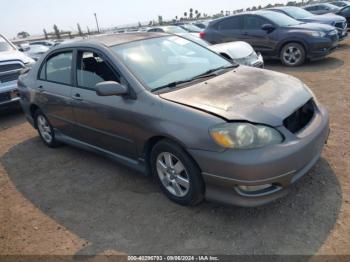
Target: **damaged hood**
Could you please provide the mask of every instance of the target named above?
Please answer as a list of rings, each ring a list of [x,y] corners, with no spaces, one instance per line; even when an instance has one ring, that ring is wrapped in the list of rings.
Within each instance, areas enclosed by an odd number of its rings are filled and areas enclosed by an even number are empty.
[[[161,98],[205,111],[219,116],[227,120],[242,120],[274,126],[281,126],[284,119],[308,101],[312,96],[307,87],[299,80],[290,76],[272,71],[240,66],[240,67],[208,80],[184,88],[169,92],[160,94]]]
[[[223,53],[227,54],[233,59],[239,59],[247,57],[252,54],[254,50],[251,45],[245,42],[241,41],[235,41],[237,42],[220,43],[222,44],[211,45],[209,48],[217,53]]]

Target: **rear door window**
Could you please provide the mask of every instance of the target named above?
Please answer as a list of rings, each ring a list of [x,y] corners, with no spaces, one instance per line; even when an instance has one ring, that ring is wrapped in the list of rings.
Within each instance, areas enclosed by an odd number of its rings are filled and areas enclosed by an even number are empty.
[[[350,16],[350,6],[345,8],[341,11],[342,14],[346,16]]]
[[[270,23],[267,20],[259,16],[251,15],[247,15],[249,16],[245,16],[245,24],[244,26],[246,30],[260,30],[262,29],[262,25]]]
[[[235,16],[237,17],[233,17],[226,19],[218,24],[218,29],[222,31],[229,30],[238,30],[242,29],[243,21],[243,17],[241,16]]]
[[[46,62],[46,66],[44,65],[41,70],[45,70],[45,75],[42,71],[40,74],[40,79],[44,78],[44,80],[61,84],[71,85],[71,77],[72,61],[73,55],[72,51],[66,51],[68,52],[64,52],[56,53],[50,57],[49,58]],[[45,77],[46,74],[46,79]]]

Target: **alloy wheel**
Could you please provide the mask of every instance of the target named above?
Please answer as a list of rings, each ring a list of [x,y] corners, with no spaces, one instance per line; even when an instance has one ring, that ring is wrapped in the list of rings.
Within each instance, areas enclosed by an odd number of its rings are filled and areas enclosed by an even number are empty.
[[[43,115],[39,115],[37,118],[37,123],[38,129],[40,133],[42,138],[43,138],[45,142],[49,144],[51,143],[53,138],[52,133],[51,127],[50,126],[47,120]]]
[[[156,162],[157,173],[161,182],[168,192],[177,197],[184,197],[189,192],[190,186],[190,180],[186,169],[183,163],[174,155],[168,152],[163,152],[158,155]]]
[[[295,46],[288,46],[290,47],[286,48],[283,54],[283,58],[286,63],[290,65],[294,65],[299,63],[302,58],[302,53],[300,49]]]

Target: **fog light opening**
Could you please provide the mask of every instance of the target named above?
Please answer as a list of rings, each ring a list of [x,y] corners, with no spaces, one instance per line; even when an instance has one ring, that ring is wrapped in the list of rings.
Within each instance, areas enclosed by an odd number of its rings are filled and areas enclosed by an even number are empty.
[[[242,195],[250,196],[254,196],[261,195],[271,194],[281,189],[281,186],[280,186],[276,184],[265,184],[261,185],[256,185],[252,186],[242,185],[237,185],[235,188],[238,193]]]

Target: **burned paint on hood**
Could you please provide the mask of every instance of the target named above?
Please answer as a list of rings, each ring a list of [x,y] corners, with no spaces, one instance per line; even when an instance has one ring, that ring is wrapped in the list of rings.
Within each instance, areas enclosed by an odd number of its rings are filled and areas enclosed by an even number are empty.
[[[212,113],[228,120],[241,120],[265,124],[273,126],[281,126],[284,119],[308,101],[312,96],[303,83],[299,80],[288,75],[266,70],[240,66],[240,67],[208,80],[180,89],[160,94],[160,97],[178,103]]]

